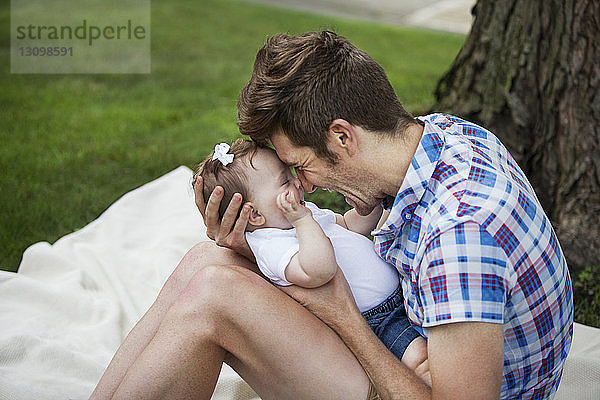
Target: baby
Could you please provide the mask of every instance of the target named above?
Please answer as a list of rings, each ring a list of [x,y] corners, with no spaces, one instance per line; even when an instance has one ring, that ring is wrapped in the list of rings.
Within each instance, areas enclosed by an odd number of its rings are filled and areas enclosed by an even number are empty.
[[[414,369],[420,365],[419,371],[426,371],[426,342],[411,325],[406,315],[397,271],[375,253],[372,242],[365,236],[374,228],[381,214],[381,208],[366,217],[359,216],[355,210],[350,210],[343,216],[304,201],[304,193],[299,180],[277,156],[273,149],[262,147],[247,139],[239,139],[230,146],[224,143],[217,145],[214,152],[196,167],[194,177],[200,175],[203,179],[203,194],[205,203],[216,186],[224,188],[224,195],[220,204],[219,215],[221,219],[234,193],[240,193],[245,203],[250,204],[251,209],[246,230],[246,239],[255,257],[260,271],[275,284],[284,286],[293,284],[308,288],[314,288],[325,284],[332,279],[339,266],[348,282],[358,307],[374,332],[391,351],[408,366]]]

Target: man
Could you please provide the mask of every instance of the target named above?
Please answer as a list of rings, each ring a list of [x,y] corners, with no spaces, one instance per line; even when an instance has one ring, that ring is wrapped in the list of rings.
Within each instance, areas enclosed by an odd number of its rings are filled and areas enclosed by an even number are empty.
[[[222,361],[228,362],[265,398],[367,398],[433,398],[440,399],[551,398],[556,391],[572,335],[572,294],[566,263],[552,229],[529,183],[508,152],[489,131],[460,119],[440,114],[414,119],[402,108],[381,67],[368,56],[332,31],[295,36],[276,35],[258,52],[252,77],[242,91],[238,103],[240,131],[259,142],[272,144],[281,159],[295,169],[306,192],[319,187],[337,190],[362,216],[370,213],[381,203],[389,213],[381,228],[373,232],[378,253],[399,269],[409,318],[427,339],[432,385],[430,389],[384,347],[359,314],[342,273],[325,286],[309,290],[292,287],[283,289],[319,319],[308,313],[243,267],[254,268],[253,263],[231,252],[204,245],[186,255],[148,313],[132,331],[113,360],[95,393],[100,397],[158,398],[191,395],[208,399]],[[215,190],[205,207],[198,181],[195,198],[206,222],[208,235],[219,244],[251,257],[243,233],[249,214],[246,206],[235,220],[243,199],[235,195],[221,223],[215,217],[223,191]]]
[[[374,233],[378,253],[400,270],[409,317],[428,338],[433,394],[466,398],[465,389],[478,398],[497,397],[550,398],[557,389],[564,360],[570,346],[572,323],[572,298],[567,266],[555,236],[527,179],[499,140],[482,128],[451,116],[435,115],[415,120],[404,111],[380,66],[365,53],[330,31],[294,37],[282,35],[270,39],[257,56],[253,76],[242,92],[238,103],[240,131],[260,142],[271,141],[281,159],[296,170],[306,192],[318,186],[337,190],[361,215],[368,215],[381,201],[391,213],[382,228]],[[356,333],[359,328],[346,323],[346,314],[322,311],[310,301],[310,293],[295,294],[342,337],[382,394],[402,393],[403,387],[402,371],[381,363],[371,340]]]

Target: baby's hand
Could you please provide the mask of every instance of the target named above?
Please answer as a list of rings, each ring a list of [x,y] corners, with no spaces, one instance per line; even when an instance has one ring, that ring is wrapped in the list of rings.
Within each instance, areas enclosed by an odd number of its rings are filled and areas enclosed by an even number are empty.
[[[302,219],[306,217],[312,218],[312,214],[308,208],[301,204],[296,200],[294,195],[288,190],[277,197],[277,203],[278,207],[283,213],[290,223],[294,226]]]

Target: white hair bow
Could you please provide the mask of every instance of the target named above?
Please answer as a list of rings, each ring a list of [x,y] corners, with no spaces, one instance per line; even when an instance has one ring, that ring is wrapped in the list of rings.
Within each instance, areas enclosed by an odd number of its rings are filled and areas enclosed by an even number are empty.
[[[233,162],[234,156],[233,154],[227,154],[228,150],[229,152],[230,146],[226,143],[220,143],[215,146],[214,153],[212,160],[218,159],[223,165],[224,166],[226,166],[232,162]]]

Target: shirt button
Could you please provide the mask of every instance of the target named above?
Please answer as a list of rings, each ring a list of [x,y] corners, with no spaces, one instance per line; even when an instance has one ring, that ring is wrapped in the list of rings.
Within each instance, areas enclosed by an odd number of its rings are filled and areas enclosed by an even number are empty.
[[[410,220],[412,217],[412,213],[408,212],[405,212],[403,215],[403,219],[406,221]]]

